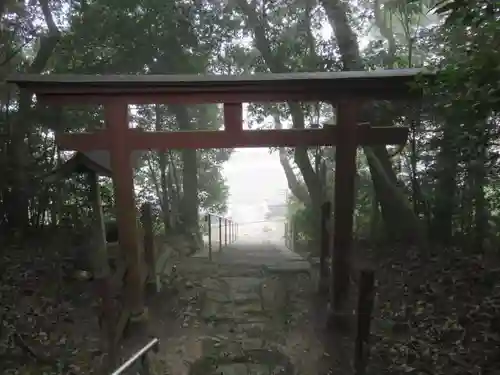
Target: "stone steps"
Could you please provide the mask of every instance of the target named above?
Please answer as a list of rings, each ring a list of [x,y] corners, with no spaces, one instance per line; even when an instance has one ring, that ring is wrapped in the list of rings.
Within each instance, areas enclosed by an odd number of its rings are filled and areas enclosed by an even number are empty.
[[[306,350],[317,343],[304,336],[295,322],[302,322],[304,311],[309,310],[305,303],[303,287],[311,284],[311,267],[309,262],[299,259],[283,257],[281,262],[278,256],[268,257],[260,257],[256,262],[269,260],[269,264],[238,263],[249,254],[236,255],[232,263],[230,257],[221,257],[221,263],[215,256],[212,262],[202,258],[190,258],[177,266],[177,272],[190,284],[191,292],[198,296],[193,323],[200,327],[203,333],[199,339],[200,345],[192,345],[196,350],[196,361],[189,361],[189,375],[212,375],[216,374],[233,375],[295,374],[289,359],[298,353],[297,361],[302,361]],[[317,361],[317,354],[311,357],[312,369]],[[295,321],[291,320],[289,315],[295,315]],[[306,371],[300,375],[316,372]],[[287,349],[288,341],[291,346]]]

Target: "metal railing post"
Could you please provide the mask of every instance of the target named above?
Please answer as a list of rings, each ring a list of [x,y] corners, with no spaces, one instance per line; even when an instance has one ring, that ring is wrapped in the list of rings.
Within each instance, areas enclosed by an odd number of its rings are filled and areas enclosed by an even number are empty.
[[[135,353],[124,363],[121,366],[111,373],[111,375],[122,375],[128,370],[139,360],[141,361],[141,369],[137,373],[144,375],[149,375],[150,371],[149,364],[146,357],[148,352],[152,350],[157,353],[159,349],[159,338],[154,338],[139,350]]]
[[[208,242],[209,258],[210,262],[212,259],[212,251],[211,234],[211,216],[209,213],[207,216],[208,234]]]
[[[222,249],[222,217],[219,217],[219,251],[223,250]]]
[[[224,220],[224,230],[225,242],[225,246],[227,246],[227,242],[228,238],[227,233],[228,235],[227,230],[227,223],[228,221],[226,217]]]

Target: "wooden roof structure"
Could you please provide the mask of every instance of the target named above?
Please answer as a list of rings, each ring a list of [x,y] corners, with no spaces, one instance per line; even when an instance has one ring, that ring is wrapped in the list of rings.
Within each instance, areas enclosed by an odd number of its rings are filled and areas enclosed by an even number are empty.
[[[356,71],[301,73],[274,73],[231,76],[215,75],[74,75],[61,74],[53,75],[22,74],[9,77],[7,81],[29,90],[46,99],[64,100],[63,96],[70,100],[74,96],[91,102],[107,96],[127,97],[130,104],[151,103],[152,97],[168,96],[168,103],[232,103],[274,101],[321,101],[327,97],[333,99],[363,98],[370,99],[400,99],[421,96],[421,90],[411,86],[417,75],[432,77],[432,73],[422,69],[400,69],[394,70]]]
[[[92,150],[94,151],[81,152],[77,152],[68,160],[60,166],[44,176],[43,180],[47,183],[52,183],[57,180],[67,178],[75,174],[82,174],[91,171],[101,176],[112,177],[112,171],[110,163],[110,158],[109,151],[99,150]],[[132,162],[133,166],[137,167],[139,160],[144,153],[141,151],[134,151],[132,154]]]

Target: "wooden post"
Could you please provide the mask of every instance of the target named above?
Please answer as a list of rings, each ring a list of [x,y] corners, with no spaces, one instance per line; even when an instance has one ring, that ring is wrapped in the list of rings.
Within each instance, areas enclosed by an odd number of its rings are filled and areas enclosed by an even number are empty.
[[[206,220],[207,218],[208,232],[208,241],[209,259],[211,262],[212,258],[212,252],[211,233],[211,215],[209,214],[207,214]]]
[[[110,159],[116,204],[116,211],[120,251],[124,253],[127,265],[125,292],[125,303],[132,315],[141,315],[144,311],[144,304],[141,271],[142,257],[138,243],[138,231],[136,217],[136,209],[134,193],[133,169],[131,163],[131,152],[127,141],[128,125],[128,107],[125,101],[118,99],[110,99],[105,104],[105,117],[110,139]]]
[[[108,361],[107,366],[111,367],[115,365],[117,358],[116,348],[114,344],[115,321],[113,315],[113,307],[110,278],[110,270],[108,256],[105,226],[103,215],[100,187],[97,173],[90,171],[87,175],[93,214],[92,217],[91,258],[96,290],[100,300],[101,309],[100,314],[101,329],[105,337],[103,341],[107,345]]]
[[[236,136],[243,131],[243,110],[242,103],[224,103],[223,107],[224,119],[224,131],[232,134]]]
[[[328,277],[329,273],[327,259],[328,258],[329,246],[330,241],[329,240],[329,225],[331,213],[331,203],[328,201],[324,202],[321,208],[321,227],[320,260],[319,285],[319,293],[324,293],[328,291]]]
[[[337,110],[337,128],[344,138],[336,146],[336,164],[335,183],[333,237],[332,246],[332,267],[333,275],[332,280],[333,284],[331,289],[332,293],[331,299],[334,315],[339,314],[345,307],[349,290],[350,276],[350,264],[349,259],[352,249],[353,215],[354,209],[357,142],[356,138],[357,124],[356,117],[360,104],[354,101],[346,101],[339,103]]]
[[[374,286],[375,282],[373,270],[362,270],[360,274],[360,279],[357,312],[357,333],[356,337],[354,359],[355,375],[364,375],[366,372],[366,368],[369,357],[369,346],[370,328],[374,299]]]
[[[229,244],[233,243],[232,242],[232,221],[230,220],[228,220],[228,228],[229,234],[228,236],[229,240]]]
[[[150,203],[144,203],[142,207],[142,215],[141,219],[144,232],[144,254],[147,267],[148,271],[148,282],[155,282],[156,264],[156,251],[154,241],[152,210]]]
[[[223,218],[219,217],[219,253],[222,249],[222,219]]]

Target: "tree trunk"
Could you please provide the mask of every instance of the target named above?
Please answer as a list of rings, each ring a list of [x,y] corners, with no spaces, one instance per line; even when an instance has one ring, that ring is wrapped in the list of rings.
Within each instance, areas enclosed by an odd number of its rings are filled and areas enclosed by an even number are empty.
[[[183,149],[181,152],[181,157],[183,165],[183,172],[182,185],[183,189],[182,206],[182,216],[185,232],[197,235],[199,234],[198,221],[198,210],[199,206],[198,191],[198,165],[197,150],[193,149]],[[189,113],[186,107],[177,105],[169,106],[175,115],[180,129],[183,131],[188,131],[192,129]]]
[[[177,170],[176,166],[174,162],[174,154],[169,150],[169,166],[167,176],[167,183],[168,189],[171,193],[171,202],[170,206],[171,210],[171,215],[170,215],[172,226],[175,230],[177,228],[179,216],[181,202],[180,185],[179,179],[177,174]]]
[[[366,148],[365,153],[369,164],[376,197],[380,204],[382,217],[384,221],[388,238],[395,241],[415,243],[425,245],[421,242],[425,239],[422,226],[412,209],[407,198],[398,186],[396,182],[391,181],[391,176],[386,174],[384,166],[374,152],[370,148]],[[388,155],[386,160],[389,161]]]
[[[197,172],[197,150],[186,149],[182,151],[183,173],[182,187],[183,185],[183,201],[182,205],[183,209],[182,215],[186,228],[189,232],[194,234],[198,232],[198,205]]]
[[[432,226],[431,231],[433,240],[437,241],[445,245],[451,244],[453,233],[453,216],[455,203],[456,189],[456,179],[457,165],[456,154],[453,148],[454,140],[453,133],[455,124],[445,123],[442,137],[440,150],[437,156],[437,182],[433,212]]]
[[[11,188],[8,200],[9,204],[8,212],[9,222],[14,228],[22,230],[28,226],[29,222],[29,195],[27,190],[29,183],[29,178],[27,174],[27,169],[29,153],[25,140],[30,122],[31,115],[32,95],[26,91],[21,91],[19,98],[19,108],[11,134],[11,142],[9,146],[9,156],[11,161],[10,170],[12,171]],[[27,70],[27,73],[33,74],[37,74],[42,72],[45,66],[58,42],[60,34],[58,29],[54,21],[49,7],[48,0],[38,0],[48,29],[48,33],[40,38],[39,49],[32,63]]]
[[[162,207],[164,231],[167,236],[169,228],[171,227],[170,210],[169,193],[167,177],[167,167],[166,156],[163,150],[158,154],[159,158],[160,180],[162,199]]]
[[[167,181],[167,165],[165,151],[161,150],[162,151],[158,151],[159,166],[160,172],[160,181],[161,191],[159,197],[161,203],[163,223],[164,227],[164,232],[166,236],[170,227],[170,214],[169,193]],[[155,107],[155,130],[159,132],[163,130],[162,123],[162,114],[161,110],[160,105],[156,104]]]
[[[413,212],[402,192],[397,185],[397,180],[387,150],[385,146],[364,147],[368,160],[376,197],[380,203],[382,216],[391,237],[397,240],[424,240],[425,235],[418,219]],[[325,10],[333,30],[342,59],[344,70],[365,70],[360,54],[356,35],[350,26],[348,20],[348,4],[340,0],[320,0],[321,4]],[[370,107],[367,114],[373,124],[376,125],[374,108]]]
[[[293,195],[306,206],[310,204],[311,202],[310,196],[308,190],[298,180],[290,164],[288,156],[285,148],[280,148],[279,151],[280,163],[284,171],[287,181],[288,186]],[[275,129],[283,129],[282,124],[279,117],[279,113],[273,110],[274,124]]]
[[[487,140],[478,145],[477,150],[477,157],[473,165],[474,179],[474,201],[475,205],[474,228],[474,250],[483,254],[485,241],[488,237],[489,213],[487,202],[485,196],[485,192],[484,188],[487,182],[487,178],[485,166],[487,159],[487,148],[488,150]],[[485,128],[483,134],[488,134]]]

